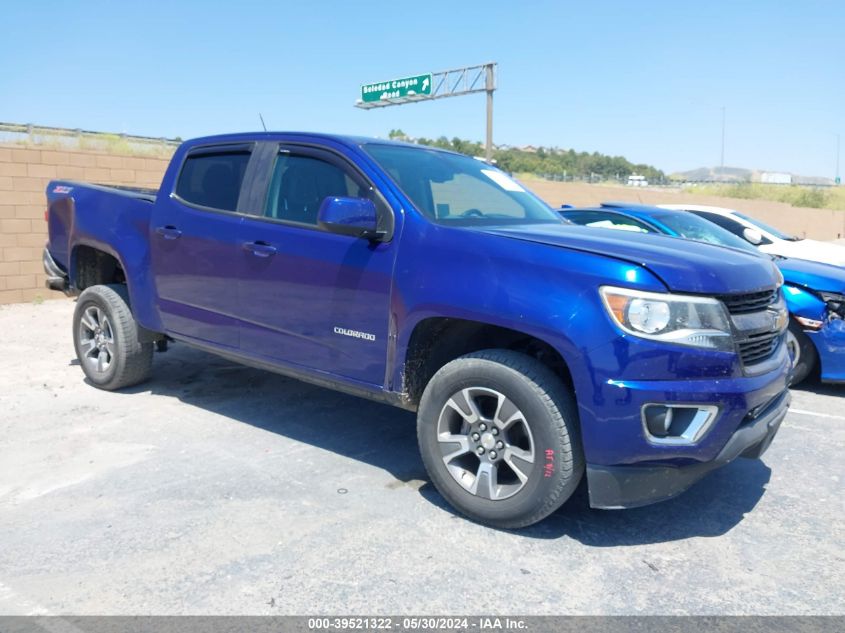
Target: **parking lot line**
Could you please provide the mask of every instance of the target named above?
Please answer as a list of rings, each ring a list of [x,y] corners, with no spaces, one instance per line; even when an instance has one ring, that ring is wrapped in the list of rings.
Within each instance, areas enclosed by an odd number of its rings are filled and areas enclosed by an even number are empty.
[[[791,408],[788,410],[793,413],[804,415],[825,418],[836,419],[845,421],[845,416],[840,416],[809,411]]]
[[[0,611],[5,614],[24,615],[34,616],[37,615],[52,615],[48,609],[34,602],[23,596],[4,583],[0,581]]]

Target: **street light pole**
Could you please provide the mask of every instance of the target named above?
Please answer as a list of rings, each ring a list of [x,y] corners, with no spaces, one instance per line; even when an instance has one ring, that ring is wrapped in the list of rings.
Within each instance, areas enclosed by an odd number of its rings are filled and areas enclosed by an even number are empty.
[[[840,175],[840,142],[841,138],[839,132],[836,135],[836,163],[835,178],[835,182],[838,186],[841,182]]]
[[[485,156],[486,162],[492,163],[493,129],[493,93],[495,89],[494,80],[494,69],[492,63],[485,66],[486,73],[485,86],[487,98],[486,117],[486,133]]]
[[[722,114],[721,139],[721,147],[720,170],[721,175],[724,171],[725,141],[725,133],[726,111],[726,107],[722,105],[721,110]]]

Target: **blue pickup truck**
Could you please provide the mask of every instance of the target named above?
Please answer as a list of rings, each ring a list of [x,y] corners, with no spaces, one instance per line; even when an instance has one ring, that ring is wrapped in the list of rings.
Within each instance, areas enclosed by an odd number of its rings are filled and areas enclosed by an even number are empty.
[[[772,262],[751,254],[655,235],[633,235],[573,226],[510,177],[489,164],[451,152],[381,140],[303,133],[254,133],[189,140],[177,149],[158,191],[129,190],[65,181],[48,184],[49,242],[44,257],[49,286],[77,295],[72,332],[82,370],[93,385],[112,391],[149,378],[154,348],[173,340],[247,364],[417,412],[419,445],[425,466],[438,491],[462,514],[493,527],[516,528],[538,522],[566,502],[586,474],[590,504],[601,509],[646,505],[681,493],[709,471],[740,456],[756,458],[767,449],[787,411],[790,364],[784,341],[787,321],[779,273]]]

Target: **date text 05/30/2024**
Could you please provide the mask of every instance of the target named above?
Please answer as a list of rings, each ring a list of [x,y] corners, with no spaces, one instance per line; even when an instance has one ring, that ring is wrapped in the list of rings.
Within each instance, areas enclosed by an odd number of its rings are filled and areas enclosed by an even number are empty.
[[[478,630],[489,631],[525,630],[527,626],[526,622],[520,618],[504,617],[407,617],[317,617],[308,619],[308,629],[314,631],[359,630],[405,630],[466,631]]]

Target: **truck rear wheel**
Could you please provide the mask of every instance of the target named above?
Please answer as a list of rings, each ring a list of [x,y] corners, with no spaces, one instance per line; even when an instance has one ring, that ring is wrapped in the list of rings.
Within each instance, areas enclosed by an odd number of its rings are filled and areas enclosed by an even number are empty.
[[[418,413],[418,439],[423,460],[436,489],[461,513],[478,522],[500,528],[517,528],[530,525],[546,517],[562,505],[576,489],[584,471],[584,464],[573,397],[559,378],[540,362],[527,355],[507,350],[487,350],[462,356],[442,367],[425,387]]]
[[[78,359],[85,375],[96,387],[106,390],[114,390],[133,385],[147,380],[151,374],[153,342],[140,342],[138,326],[128,304],[128,295],[125,285],[95,285],[84,290],[78,298],[73,319],[74,345]]]

